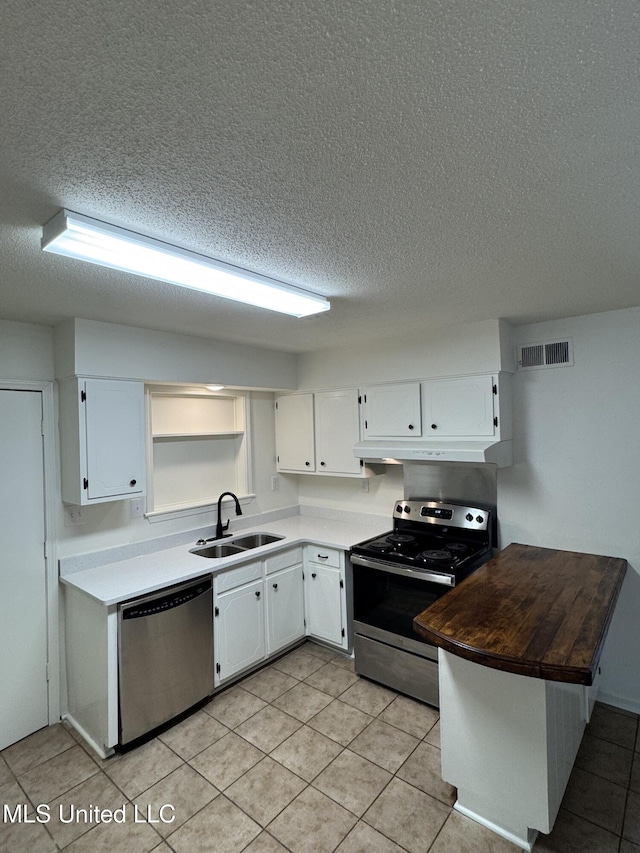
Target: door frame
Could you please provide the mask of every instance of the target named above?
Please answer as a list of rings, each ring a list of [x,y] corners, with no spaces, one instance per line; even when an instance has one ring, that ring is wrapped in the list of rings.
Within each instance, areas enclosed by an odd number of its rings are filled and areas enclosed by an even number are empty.
[[[46,577],[47,645],[47,688],[49,725],[59,722],[61,717],[61,679],[58,576],[58,570],[56,530],[57,485],[58,481],[56,429],[54,388],[54,381],[9,381],[0,379],[0,389],[12,391],[31,391],[40,393],[42,406],[44,520],[44,553]]]

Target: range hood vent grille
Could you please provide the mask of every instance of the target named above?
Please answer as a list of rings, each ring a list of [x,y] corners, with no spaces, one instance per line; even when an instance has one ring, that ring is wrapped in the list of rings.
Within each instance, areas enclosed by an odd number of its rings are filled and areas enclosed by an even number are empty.
[[[518,347],[517,360],[518,370],[525,370],[573,365],[573,348],[571,339],[567,339],[522,345]]]

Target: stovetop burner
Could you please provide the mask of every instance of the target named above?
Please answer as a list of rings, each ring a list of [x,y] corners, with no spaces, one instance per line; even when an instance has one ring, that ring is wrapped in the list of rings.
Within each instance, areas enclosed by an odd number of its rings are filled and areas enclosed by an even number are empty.
[[[423,551],[418,556],[419,559],[427,562],[452,562],[455,558],[451,550],[445,549],[432,549]]]
[[[394,533],[387,537],[387,541],[393,545],[400,546],[413,544],[415,541],[415,537],[409,534]]]
[[[362,558],[382,567],[404,567],[414,572],[433,572],[448,578],[448,583],[454,584],[480,565],[491,555],[491,540],[490,513],[487,509],[468,507],[437,500],[426,499],[395,502],[393,515],[394,529],[352,547],[352,562]]]

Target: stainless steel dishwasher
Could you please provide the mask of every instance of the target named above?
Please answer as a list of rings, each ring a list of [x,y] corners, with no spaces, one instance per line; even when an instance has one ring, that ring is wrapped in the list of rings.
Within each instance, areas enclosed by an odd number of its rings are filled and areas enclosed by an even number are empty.
[[[211,578],[207,577],[175,586],[120,604],[118,608],[119,700],[119,744],[125,745],[175,717],[212,693],[214,684],[213,669],[213,595]]]

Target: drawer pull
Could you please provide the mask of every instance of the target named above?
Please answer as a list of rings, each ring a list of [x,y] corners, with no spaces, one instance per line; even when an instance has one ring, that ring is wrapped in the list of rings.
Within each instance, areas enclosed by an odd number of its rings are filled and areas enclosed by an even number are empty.
[[[328,555],[317,554],[317,558],[321,560],[326,560],[328,559]]]

